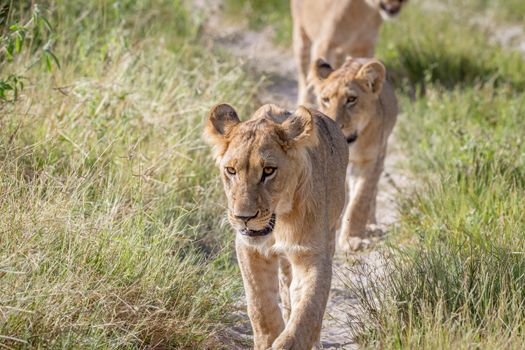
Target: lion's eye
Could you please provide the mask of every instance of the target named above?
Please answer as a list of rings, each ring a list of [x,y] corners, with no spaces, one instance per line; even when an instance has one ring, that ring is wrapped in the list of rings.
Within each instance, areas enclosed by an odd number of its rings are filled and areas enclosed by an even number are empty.
[[[225,168],[227,173],[231,175],[235,175],[236,174],[236,170],[232,167],[227,167]]]
[[[354,105],[357,101],[357,96],[349,96],[347,99],[346,104],[349,106]]]
[[[276,167],[264,167],[262,176],[261,181],[264,181],[267,177],[271,176],[275,173],[276,169]]]
[[[326,105],[328,105],[330,101],[331,100],[327,97],[323,97],[325,98],[322,98],[322,103]]]
[[[273,174],[276,168],[274,167],[265,167],[263,170],[264,174],[268,176],[269,175]]]

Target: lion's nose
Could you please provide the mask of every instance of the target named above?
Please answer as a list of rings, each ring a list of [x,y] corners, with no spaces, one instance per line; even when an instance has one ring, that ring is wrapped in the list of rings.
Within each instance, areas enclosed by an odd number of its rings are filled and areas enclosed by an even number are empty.
[[[380,5],[382,9],[392,15],[393,15],[397,14],[400,10],[401,6],[400,4],[387,4],[383,2],[381,2]]]
[[[244,221],[245,223],[254,218],[257,217],[258,213],[258,211],[253,215],[246,215],[246,213],[235,213],[234,215],[236,219]]]

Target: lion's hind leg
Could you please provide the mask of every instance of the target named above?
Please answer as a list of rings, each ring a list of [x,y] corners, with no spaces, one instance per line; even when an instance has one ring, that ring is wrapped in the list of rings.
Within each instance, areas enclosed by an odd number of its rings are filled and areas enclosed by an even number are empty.
[[[297,23],[294,23],[293,34],[293,47],[298,69],[298,104],[302,105],[312,104],[316,102],[308,86],[307,78],[310,66],[311,58],[311,42],[301,25]]]

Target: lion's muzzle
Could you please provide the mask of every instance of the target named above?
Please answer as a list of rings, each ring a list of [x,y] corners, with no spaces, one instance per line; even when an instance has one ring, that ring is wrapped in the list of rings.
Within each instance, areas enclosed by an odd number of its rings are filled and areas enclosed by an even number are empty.
[[[239,234],[250,237],[256,237],[265,236],[273,232],[274,226],[275,228],[276,215],[274,214],[273,213],[267,225],[261,230],[251,230],[246,227],[243,229],[239,230]]]

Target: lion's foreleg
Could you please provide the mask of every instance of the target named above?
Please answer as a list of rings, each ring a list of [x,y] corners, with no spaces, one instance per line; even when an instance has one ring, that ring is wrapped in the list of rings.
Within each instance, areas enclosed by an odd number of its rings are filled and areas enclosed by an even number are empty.
[[[373,224],[373,225],[377,224],[376,211],[377,203],[376,205],[377,191],[378,193],[377,188],[378,187],[376,184],[375,189],[375,190],[372,196],[370,207],[368,220],[368,224]]]
[[[289,320],[291,309],[290,286],[292,279],[291,265],[287,258],[281,257],[279,260],[279,287],[281,299],[283,316],[285,323]]]
[[[349,180],[351,189],[349,201],[345,209],[339,241],[340,248],[349,248],[349,242],[352,237],[363,238],[366,236],[366,225],[372,216],[375,218],[375,199],[377,192],[377,186],[382,170],[382,159],[357,165],[352,165],[352,169]]]
[[[292,309],[289,320],[285,329],[273,344],[273,349],[311,349],[319,339],[322,323],[330,288],[331,278],[331,261],[332,257],[325,254],[317,256],[303,256],[292,258],[292,271],[293,277],[291,285],[291,297]]]
[[[279,293],[278,270],[278,259],[275,257],[266,257],[260,254],[255,250],[244,246],[241,244],[237,244],[237,255],[242,274],[248,307],[248,314],[251,322],[254,335],[254,348],[257,350],[262,349],[267,350],[284,328],[284,324],[278,303]]]

